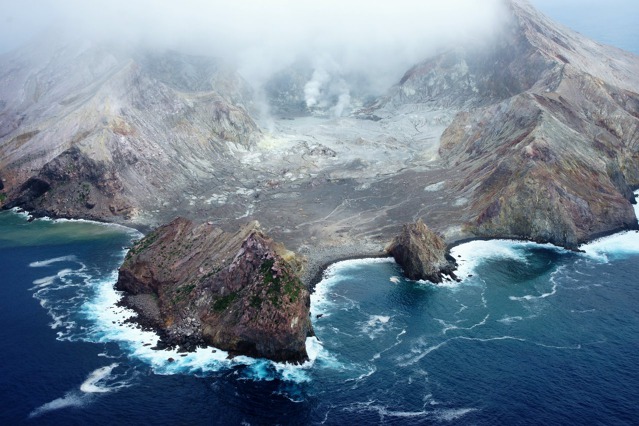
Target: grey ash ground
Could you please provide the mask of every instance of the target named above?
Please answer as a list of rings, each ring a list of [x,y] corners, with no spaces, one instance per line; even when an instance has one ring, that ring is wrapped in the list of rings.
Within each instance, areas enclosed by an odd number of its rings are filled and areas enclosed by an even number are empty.
[[[551,243],[573,249],[599,234],[638,227],[632,207],[632,189],[639,187],[639,57],[615,48],[601,45],[547,19],[523,0],[503,0],[504,20],[493,36],[444,50],[411,66],[384,94],[370,97],[361,78],[353,89],[353,106],[336,119],[334,106],[305,108],[303,79],[313,74],[307,64],[282,70],[262,87],[255,87],[222,60],[169,51],[161,52],[111,44],[58,45],[55,40],[35,41],[29,48],[4,55],[0,71],[4,85],[0,86],[0,171],[3,207],[21,207],[40,215],[97,219],[150,229],[181,215],[231,231],[252,220],[258,220],[267,234],[308,258],[310,272],[327,262],[351,256],[379,255],[404,224],[421,219],[449,243],[469,238],[517,238]],[[262,101],[269,103],[275,118],[259,112]]]

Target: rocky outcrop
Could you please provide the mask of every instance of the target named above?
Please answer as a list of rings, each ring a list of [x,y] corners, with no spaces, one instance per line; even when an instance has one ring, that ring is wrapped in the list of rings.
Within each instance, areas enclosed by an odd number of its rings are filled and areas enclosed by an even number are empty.
[[[27,55],[6,55],[0,68],[0,79],[13,82],[0,86],[0,99],[6,100],[0,111],[0,170],[6,179],[7,204],[58,217],[78,217],[114,221],[134,221],[137,212],[155,209],[167,199],[178,201],[192,187],[209,185],[213,172],[228,165],[232,161],[231,149],[247,149],[259,139],[259,129],[249,114],[252,104],[252,91],[237,73],[229,72],[218,59],[168,52],[137,51],[123,47],[96,45],[70,45],[33,46]]]
[[[574,248],[600,234],[636,227],[631,190],[639,187],[639,57],[612,47],[601,45],[548,20],[524,0],[505,0],[492,38],[480,38],[443,49],[409,68],[387,95],[369,104],[368,96],[384,88],[372,88],[367,77],[301,60],[266,79],[263,96],[273,111],[290,119],[259,119],[267,131],[262,134],[252,116],[258,107],[248,83],[221,61],[174,52],[152,52],[108,44],[63,45],[52,38],[3,55],[0,68],[0,120],[0,174],[3,179],[0,202],[52,216],[81,217],[152,227],[181,215],[202,221],[214,217],[218,225],[232,229],[248,219],[259,219],[268,234],[320,264],[343,257],[379,254],[405,223],[421,217],[449,242],[479,237],[519,238]],[[323,101],[309,109],[306,100],[308,82],[318,83]],[[335,118],[337,102],[348,98],[358,117]],[[310,114],[327,118],[299,117]]]
[[[6,204],[8,208],[18,207],[30,211],[33,215],[68,218],[82,217],[89,219],[103,220],[110,217],[119,216],[129,220],[135,209],[130,200],[126,200],[121,194],[123,186],[115,164],[95,161],[74,146],[43,167],[37,176],[31,178],[20,187],[18,195]]]
[[[454,278],[455,262],[447,253],[447,246],[444,240],[430,229],[420,219],[415,223],[404,225],[401,232],[389,245],[386,250],[403,269],[407,278],[414,280],[426,280],[440,284],[445,276]]]
[[[183,218],[178,218],[155,230],[131,248],[120,270],[116,288],[125,292],[125,297],[138,297],[128,304],[138,310],[143,324],[151,324],[160,331],[163,344],[191,349],[199,345],[211,345],[234,354],[268,358],[277,361],[302,362],[307,359],[305,339],[313,333],[309,315],[310,294],[298,277],[299,263],[294,254],[264,235],[256,222],[249,223],[232,235],[208,224],[197,225]],[[157,318],[148,318],[153,309],[141,309],[137,301],[140,295],[148,295],[146,303],[150,300],[157,304]]]
[[[636,229],[638,225],[631,204],[635,202],[631,189],[639,185],[637,178],[639,135],[639,60],[628,53],[595,43],[576,33],[552,23],[523,0],[506,1],[510,19],[491,42],[482,39],[482,45],[452,50],[414,66],[378,106],[387,108],[414,102],[430,105],[435,108],[454,107],[460,110],[441,136],[439,153],[447,169],[456,171],[457,175],[449,184],[451,191],[466,202],[464,234],[487,238],[514,238],[554,244],[573,249],[594,236],[626,229]]]

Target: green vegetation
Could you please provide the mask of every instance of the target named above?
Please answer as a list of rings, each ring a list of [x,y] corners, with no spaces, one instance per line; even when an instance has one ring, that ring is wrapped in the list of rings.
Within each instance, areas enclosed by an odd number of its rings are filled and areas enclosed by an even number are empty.
[[[274,265],[274,260],[270,259],[265,259],[261,265],[260,270],[264,275],[264,283],[268,285],[268,284],[272,283],[275,278],[273,275],[272,268]]]
[[[81,203],[85,203],[87,200],[89,196],[91,187],[89,183],[83,182],[81,185],[77,198],[77,201]]]
[[[178,303],[186,299],[189,294],[195,289],[196,285],[193,283],[183,285],[175,290],[175,294],[173,298],[173,304]]]
[[[294,303],[299,296],[301,289],[301,283],[299,279],[295,276],[289,276],[289,280],[285,281],[284,290],[285,294],[289,297],[289,302]]]
[[[234,292],[222,297],[215,300],[213,304],[213,310],[217,312],[221,312],[225,310],[236,300],[238,296],[238,292]]]
[[[190,284],[187,284],[178,288],[177,291],[179,293],[188,295],[189,294],[195,289],[196,285],[192,283],[188,283]]]
[[[2,192],[0,192],[0,203],[4,203],[7,197],[6,193]]]
[[[283,266],[281,275],[275,274],[272,269],[275,263],[273,259],[267,259],[261,265],[260,270],[264,277],[264,283],[268,288],[267,293],[270,297],[270,301],[277,307],[280,305],[281,299],[284,295],[288,296],[289,302],[294,303],[299,296],[301,289],[301,283],[295,275],[289,271],[287,267]]]
[[[74,163],[72,162],[68,162],[64,167],[64,171],[68,174],[73,174],[73,173],[76,169],[76,167]]]
[[[126,259],[127,261],[132,255],[139,254],[145,250],[156,241],[159,236],[156,232],[152,232],[145,237],[141,240],[134,244],[127,254]]]
[[[258,295],[253,295],[251,299],[250,304],[251,307],[259,309],[261,306],[263,301],[261,297]]]

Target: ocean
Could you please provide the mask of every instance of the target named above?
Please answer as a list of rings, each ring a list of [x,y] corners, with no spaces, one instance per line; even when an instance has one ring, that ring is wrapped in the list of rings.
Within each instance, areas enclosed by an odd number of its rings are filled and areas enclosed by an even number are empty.
[[[312,313],[317,337],[307,341],[312,360],[299,367],[243,357],[228,360],[225,352],[209,348],[188,354],[150,349],[157,338],[122,321],[132,314],[116,306],[118,295],[113,289],[117,268],[132,240],[141,237],[136,231],[119,226],[67,220],[27,220],[27,215],[4,211],[0,215],[0,265],[3,275],[0,291],[3,353],[0,368],[1,424],[67,425],[72,424],[342,424],[355,421],[359,424],[633,424],[639,419],[639,320],[639,285],[639,233],[633,231],[614,235],[583,246],[584,253],[569,252],[554,246],[512,241],[476,241],[453,248],[462,281],[439,285],[404,280],[399,267],[389,259],[344,261],[330,267],[312,295]]]

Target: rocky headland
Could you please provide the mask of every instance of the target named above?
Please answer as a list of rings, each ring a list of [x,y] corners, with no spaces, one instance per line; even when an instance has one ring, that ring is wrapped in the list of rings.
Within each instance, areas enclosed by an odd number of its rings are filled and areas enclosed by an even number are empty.
[[[343,258],[386,255],[385,246],[398,235],[406,236],[393,252],[413,277],[441,278],[412,252],[421,240],[438,249],[424,258],[445,269],[442,246],[473,238],[516,238],[574,248],[599,235],[639,227],[631,205],[635,201],[631,190],[639,188],[639,57],[613,47],[601,45],[547,19],[524,0],[503,0],[504,20],[493,36],[446,49],[410,67],[386,93],[360,108],[335,116],[335,105],[307,107],[302,100],[304,82],[313,72],[309,63],[295,63],[273,76],[263,87],[253,87],[237,71],[220,60],[170,51],[152,51],[104,44],[61,45],[50,39],[1,56],[0,75],[0,202],[5,208],[20,207],[42,216],[86,218],[121,223],[143,229],[158,228],[134,248],[123,266],[118,287],[127,291],[132,305],[144,299],[153,320],[167,331],[167,341],[187,346],[204,342],[273,358],[305,359],[296,343],[281,352],[247,343],[261,332],[278,333],[298,317],[298,340],[311,326],[301,319],[305,288],[294,301],[283,299],[276,303],[258,283],[292,283],[287,277],[300,276],[308,286],[326,264]],[[258,219],[264,232],[305,258],[304,269],[280,261],[274,243],[247,224]],[[259,115],[257,91],[283,119]],[[422,218],[439,238],[432,237],[420,226],[401,228]],[[262,308],[268,318],[266,329],[255,328]],[[353,96],[368,99],[362,78]],[[204,249],[209,245],[217,248],[224,241],[234,241],[224,252]],[[182,220],[160,227],[176,216],[185,216],[203,226]],[[225,329],[246,336],[236,341]],[[170,335],[179,336],[195,336],[186,343]]]
[[[122,303],[139,312],[137,321],[158,331],[161,337],[161,346],[178,347],[184,350],[192,350],[199,346],[210,345],[237,355],[262,357],[277,361],[302,362],[308,359],[305,343],[307,337],[313,335],[309,312],[310,304],[309,290],[299,279],[299,262],[295,255],[263,234],[256,222],[249,223],[234,233],[227,233],[209,224],[197,225],[183,218],[179,218],[154,230],[132,247],[120,269],[116,289],[126,292]]]

